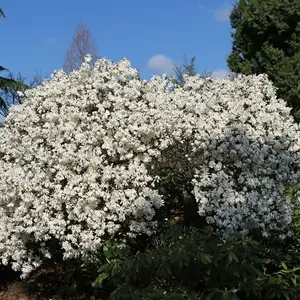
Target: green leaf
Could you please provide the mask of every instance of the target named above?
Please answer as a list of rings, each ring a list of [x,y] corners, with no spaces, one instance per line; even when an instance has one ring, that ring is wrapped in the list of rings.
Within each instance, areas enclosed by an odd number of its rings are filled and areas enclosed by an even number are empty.
[[[212,256],[207,254],[201,253],[200,255],[201,257],[201,261],[202,263],[208,265],[206,264],[211,264],[212,262]]]
[[[230,251],[228,255],[228,264],[231,264],[233,259],[233,253]]]
[[[114,255],[112,247],[109,245],[105,245],[103,248],[103,253],[106,258],[110,260],[111,259],[115,257],[115,255]]]
[[[286,264],[284,263],[286,262],[281,262],[281,266],[285,269],[283,270],[288,270],[288,268]]]
[[[283,294],[284,299],[289,300],[290,300],[289,294],[285,291],[282,291],[282,296]]]
[[[105,273],[102,273],[101,275],[100,273],[94,283],[94,285],[96,285],[98,287],[102,287],[103,283],[105,280],[106,279],[110,276],[109,275]]]
[[[1,77],[0,78],[0,89],[2,89],[11,88],[16,90],[20,90],[27,87],[26,85],[22,83],[9,78]]]
[[[98,269],[99,274],[100,273],[102,273],[102,272],[111,270],[112,267],[110,263],[108,263],[103,265]]]

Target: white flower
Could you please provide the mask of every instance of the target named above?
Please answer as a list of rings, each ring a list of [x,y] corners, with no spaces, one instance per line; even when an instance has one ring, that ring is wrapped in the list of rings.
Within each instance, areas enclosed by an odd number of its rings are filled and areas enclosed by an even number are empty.
[[[86,257],[101,247],[104,237],[118,235],[122,241],[140,234],[151,234],[156,230],[155,213],[165,202],[174,200],[158,188],[165,179],[164,169],[185,179],[185,186],[193,186],[193,200],[197,202],[199,214],[229,233],[246,233],[248,225],[253,223],[267,235],[270,230],[285,228],[291,221],[290,199],[284,195],[286,186],[298,183],[300,172],[293,171],[299,166],[300,134],[298,125],[294,125],[284,101],[277,99],[275,89],[265,76],[241,76],[227,81],[216,81],[195,76],[185,78],[185,86],[167,90],[172,84],[169,78],[153,77],[148,83],[139,79],[137,70],[131,68],[128,60],[116,63],[103,59],[98,60],[93,69],[89,65],[91,57],[87,57],[80,70],[76,70],[68,76],[62,71],[54,72],[52,79],[34,89],[26,91],[24,104],[13,108],[0,132],[0,256],[2,264],[9,264],[26,275],[51,256],[46,241],[53,238],[59,241],[65,258]],[[34,255],[26,246],[29,240],[38,243],[40,256]]]
[[[90,63],[92,59],[92,56],[89,54],[85,56],[84,60],[86,63]]]

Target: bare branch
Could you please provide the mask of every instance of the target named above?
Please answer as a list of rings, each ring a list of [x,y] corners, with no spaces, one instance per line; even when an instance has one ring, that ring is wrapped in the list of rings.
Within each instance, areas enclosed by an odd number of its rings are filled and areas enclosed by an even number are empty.
[[[87,54],[91,54],[93,59],[91,63],[93,64],[98,57],[97,52],[97,47],[95,43],[91,37],[91,32],[87,28],[84,23],[80,23],[77,28],[70,47],[66,52],[63,67],[64,71],[68,73],[74,70],[79,68],[81,64],[84,60],[84,58]]]
[[[32,79],[29,83],[29,85],[28,83],[29,88],[33,88],[41,84],[45,78],[45,76],[43,76],[41,72],[37,71],[34,75]]]
[[[181,85],[185,84],[184,83],[184,75],[193,76],[194,76],[198,73],[196,69],[195,62],[196,58],[194,55],[193,57],[189,59],[185,56],[182,64],[180,65],[174,65],[174,69],[176,77],[176,81]],[[205,68],[200,74],[200,75],[202,78],[206,78],[210,76],[212,72],[208,72]]]

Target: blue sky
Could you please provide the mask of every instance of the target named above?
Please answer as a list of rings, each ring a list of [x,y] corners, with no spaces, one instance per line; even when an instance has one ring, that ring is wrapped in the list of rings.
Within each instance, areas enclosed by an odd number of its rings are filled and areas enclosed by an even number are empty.
[[[19,72],[29,79],[38,71],[47,77],[53,70],[62,68],[65,52],[70,45],[78,23],[83,21],[92,34],[93,39],[98,47],[99,55],[117,61],[125,57],[129,59],[133,66],[140,69],[142,77],[148,79],[154,74],[169,71],[172,63],[180,64],[185,54],[188,57],[196,56],[196,64],[199,72],[205,70],[213,72],[217,76],[222,76],[227,72],[226,58],[231,49],[230,26],[228,16],[234,0],[228,2],[220,0],[189,0],[185,1],[173,0],[153,0],[149,1],[141,0],[87,0],[83,1],[75,0],[30,0],[26,1],[16,0],[1,0],[1,7],[6,15],[6,19],[0,19],[0,29],[2,40],[0,51],[1,64],[13,72]]]

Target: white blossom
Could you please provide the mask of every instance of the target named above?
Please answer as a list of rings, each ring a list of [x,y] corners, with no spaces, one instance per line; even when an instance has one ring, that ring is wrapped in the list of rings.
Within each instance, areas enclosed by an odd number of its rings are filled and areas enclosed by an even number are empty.
[[[229,232],[239,231],[244,235],[253,227],[260,228],[266,236],[269,230],[285,228],[291,222],[291,209],[290,200],[284,193],[288,185],[297,184],[300,175],[296,172],[299,162],[300,137],[298,125],[294,124],[284,101],[277,99],[275,89],[265,75],[253,76],[242,76],[229,80],[202,79],[198,76],[186,77],[184,87],[174,85],[168,77],[154,77],[148,82],[140,81],[137,70],[131,68],[128,60],[116,63],[103,59],[98,60],[93,69],[89,66],[87,57],[81,68],[74,71],[68,76],[62,71],[55,72],[50,80],[35,88],[25,92],[24,104],[13,107],[0,133],[0,256],[2,264],[10,264],[13,269],[22,271],[24,276],[41,264],[43,259],[52,257],[46,242],[54,238],[59,241],[65,259],[76,257],[86,257],[100,249],[107,237],[120,237],[122,241],[140,234],[152,235],[157,225],[154,219],[157,211],[170,199],[158,189],[161,171],[168,167],[175,173],[180,173],[193,188],[194,201],[198,203],[199,213],[207,221]],[[33,253],[27,246],[29,241],[38,244],[39,255]]]

